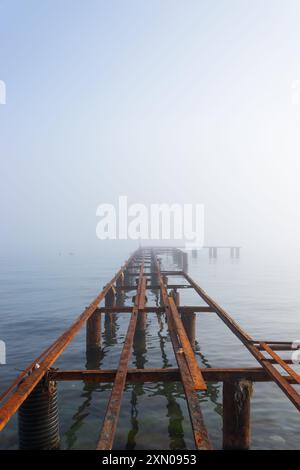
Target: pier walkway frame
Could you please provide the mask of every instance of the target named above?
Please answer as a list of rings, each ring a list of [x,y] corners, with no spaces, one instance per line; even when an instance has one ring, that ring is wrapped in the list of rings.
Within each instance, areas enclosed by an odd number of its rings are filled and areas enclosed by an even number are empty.
[[[99,429],[97,450],[109,450],[113,448],[124,391],[126,383],[136,383],[178,381],[182,383],[188,409],[196,450],[212,450],[212,445],[209,436],[209,423],[205,423],[200,405],[199,392],[206,392],[208,382],[223,382],[223,449],[248,449],[251,445],[250,406],[253,382],[274,382],[299,411],[300,405],[299,385],[300,377],[293,367],[293,360],[280,357],[279,351],[292,351],[295,347],[294,343],[285,341],[273,341],[253,338],[214,300],[187,274],[187,254],[178,248],[168,247],[144,247],[135,251],[111,280],[67,330],[49,347],[34,360],[0,396],[0,432],[19,410],[19,428],[20,448],[46,449],[59,447],[59,433],[57,404],[52,395],[60,381],[82,381],[88,383],[113,383],[103,422]],[[131,314],[117,369],[75,370],[53,369],[53,365],[82,327],[86,324],[86,347],[87,351],[101,348],[101,315],[113,322],[113,316],[118,313]],[[194,352],[197,314],[216,314],[256,359],[258,366],[249,368],[200,368]],[[147,314],[160,313],[166,316],[168,331],[178,368],[142,369],[133,369],[129,367],[136,331],[145,329]],[[201,305],[180,306],[180,289],[193,289],[201,299]],[[161,258],[170,254],[181,268],[175,270],[162,269]],[[147,306],[147,290],[157,291],[160,295],[159,306]],[[119,300],[124,292],[134,292],[131,306],[124,306]],[[171,281],[175,276],[177,283]]]

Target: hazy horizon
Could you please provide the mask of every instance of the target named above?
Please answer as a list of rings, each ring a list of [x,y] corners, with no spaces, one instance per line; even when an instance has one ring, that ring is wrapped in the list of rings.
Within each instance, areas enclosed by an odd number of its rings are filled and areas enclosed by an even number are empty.
[[[0,5],[0,79],[6,83],[6,105],[0,105],[1,207],[2,216],[0,256],[68,252],[92,254],[102,250],[134,249],[139,242],[102,242],[96,239],[96,208],[103,203],[117,203],[119,195],[127,195],[130,203],[199,203],[205,206],[205,244],[240,245],[249,253],[278,252],[295,256],[299,254],[298,244],[300,221],[299,149],[300,97],[299,91],[300,63],[298,59],[300,2],[296,0],[281,1],[277,0],[256,1],[220,0],[215,2],[159,0],[147,1],[71,1],[1,0]]]

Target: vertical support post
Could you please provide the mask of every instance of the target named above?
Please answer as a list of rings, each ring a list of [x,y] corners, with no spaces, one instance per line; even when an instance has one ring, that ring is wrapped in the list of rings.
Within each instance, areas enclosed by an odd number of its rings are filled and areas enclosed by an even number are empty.
[[[162,277],[164,285],[167,287],[168,283],[168,277],[165,275],[162,276]],[[160,305],[164,305],[162,292],[160,289],[159,293],[160,297]]]
[[[97,311],[95,311],[87,321],[86,326],[86,347],[87,351],[97,349],[101,347],[101,313]]]
[[[192,250],[192,256],[193,258],[197,258],[197,250]]]
[[[212,258],[213,254],[213,248],[211,247],[209,247],[209,258]]]
[[[140,334],[145,335],[146,326],[147,320],[147,313],[144,311],[138,311],[138,316],[136,328],[136,334],[137,336]],[[145,296],[145,305],[147,302],[147,296]],[[135,302],[135,297],[134,295],[133,302]],[[138,285],[138,280],[137,283]]]
[[[136,330],[135,335],[135,339],[139,337],[144,337],[144,342],[145,340],[145,335],[147,320],[147,313],[144,311],[138,311],[138,316]],[[147,302],[147,297],[145,294],[145,305]]]
[[[240,380],[232,382],[223,382],[223,450],[249,450],[251,438],[250,415],[250,401],[252,393],[252,382],[247,380]]]
[[[125,280],[125,276],[123,271],[116,281],[116,288],[117,286],[116,295],[116,301],[117,305],[124,305],[124,301],[125,293],[124,291],[120,289],[118,291],[118,288],[120,288],[124,287]]]
[[[115,291],[114,287],[111,287],[105,297],[105,307],[114,307],[116,304],[116,289]]]
[[[142,311],[138,313],[138,317],[136,331],[138,333],[145,333],[147,320],[147,313],[143,311]]]
[[[48,381],[47,378],[43,378],[20,407],[18,413],[19,448],[22,450],[50,450],[59,449],[60,444],[59,429],[59,423],[57,397],[57,386],[55,381]]]
[[[124,276],[125,278],[124,272],[122,272],[116,281],[116,287],[123,287],[124,283]]]
[[[213,257],[216,258],[217,258],[217,247],[214,247],[213,250]]]
[[[131,276],[129,276],[130,272],[129,267],[127,267],[124,271],[124,283],[125,285],[129,285],[130,284]]]
[[[153,252],[151,255],[151,277],[150,281],[152,286],[158,285],[159,283],[158,275],[157,274],[155,258]],[[159,305],[159,290],[157,289],[152,289],[153,294],[154,293],[156,301],[156,304]],[[159,258],[158,261],[159,263]]]
[[[180,306],[180,293],[176,290],[178,289],[172,289],[170,292],[170,294],[173,298],[174,302],[177,307]]]
[[[238,247],[236,247],[236,258],[240,258],[240,248]]]
[[[232,247],[230,249],[230,257],[233,258],[234,258],[235,253],[235,249],[236,248]]]
[[[196,314],[193,312],[182,312],[181,317],[182,322],[186,331],[188,338],[193,349],[195,349],[196,329]]]
[[[183,271],[187,272],[188,270],[188,254],[186,252],[182,252],[182,267]]]
[[[173,254],[174,252],[174,263],[177,264],[181,269],[182,267],[182,260],[181,251],[177,248],[175,248]]]
[[[99,367],[100,360],[101,356],[101,339],[102,335],[101,328],[101,313],[96,310],[86,322],[86,369],[94,369]]]
[[[106,341],[109,345],[113,341],[115,334],[115,323],[114,318],[115,314],[113,313],[105,313],[105,317],[104,326],[105,330],[104,334],[105,334]],[[115,307],[116,303],[116,292],[114,288],[115,287],[111,287],[105,297],[105,307]]]

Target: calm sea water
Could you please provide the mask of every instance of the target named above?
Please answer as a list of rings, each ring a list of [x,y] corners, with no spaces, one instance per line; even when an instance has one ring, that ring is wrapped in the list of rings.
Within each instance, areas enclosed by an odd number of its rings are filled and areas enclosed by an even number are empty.
[[[0,262],[0,338],[7,344],[7,365],[0,365],[0,390],[4,389],[26,365],[65,330],[112,276],[124,259],[115,254],[92,258],[64,255],[42,260],[21,261],[2,258]],[[226,251],[216,260],[209,260],[206,252],[199,253],[197,259],[189,257],[189,272],[207,292],[217,300],[256,340],[300,340],[300,267],[290,260],[274,258],[270,260],[249,257],[244,249],[239,260],[231,260]],[[115,443],[116,449],[178,449],[193,448],[193,439],[182,387],[179,383],[126,385]],[[85,385],[80,382],[59,382],[59,400],[62,449],[84,449],[95,448],[110,391],[111,385]],[[252,449],[299,449],[300,416],[297,411],[276,385],[269,383],[256,383],[252,403]],[[215,314],[197,314],[197,357],[201,366],[254,366],[258,364]],[[113,368],[117,366],[129,319],[129,314],[118,314],[113,331],[102,326],[103,351],[89,365],[85,352],[85,328],[81,331],[56,363],[57,368],[83,368],[97,365],[102,368]],[[176,365],[164,317],[148,313],[146,335],[136,342],[130,367],[168,367]],[[218,383],[210,383],[207,392],[199,395],[206,424],[215,449],[221,447],[222,429],[222,386]],[[17,449],[17,420],[15,416],[0,435],[0,449]],[[188,289],[181,293],[181,304],[202,304],[199,298]],[[153,293],[148,293],[149,306],[158,301]],[[129,293],[125,303],[130,304]],[[172,267],[170,258],[167,265]]]

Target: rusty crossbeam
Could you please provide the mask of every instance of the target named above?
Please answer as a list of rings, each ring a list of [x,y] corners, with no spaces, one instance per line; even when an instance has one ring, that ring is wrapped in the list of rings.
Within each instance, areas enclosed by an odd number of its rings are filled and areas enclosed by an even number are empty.
[[[112,448],[121,406],[121,403],[125,385],[128,366],[132,351],[133,342],[139,311],[144,308],[145,304],[146,279],[143,274],[144,268],[144,261],[142,261],[139,278],[137,293],[135,300],[135,304],[133,308],[123,348],[120,358],[119,364],[111,394],[108,404],[103,423],[102,428],[97,446],[97,450],[111,450]]]
[[[294,349],[293,347],[293,343],[291,342],[278,342],[270,341],[263,340],[265,341],[253,342],[253,343],[258,350],[262,351],[264,350],[264,346],[263,348],[262,343],[266,343],[267,344],[271,347],[273,351],[289,351]]]
[[[263,367],[253,368],[200,368],[201,373],[206,382],[232,382],[243,379],[255,382],[271,382],[273,380]],[[100,370],[51,370],[49,374],[49,379],[60,381],[81,381],[89,383],[114,383],[117,372],[117,369],[104,369]],[[181,376],[178,368],[164,368],[160,369],[154,368],[149,368],[145,369],[127,369],[126,383],[143,383],[181,381]],[[291,377],[286,375],[286,380],[293,385],[298,382]]]
[[[178,306],[177,309],[179,313],[209,313],[214,312],[212,308],[207,306]],[[132,307],[128,306],[121,306],[119,307],[103,307],[96,309],[100,313],[132,313]],[[142,310],[146,313],[165,313],[165,307],[146,307]]]

